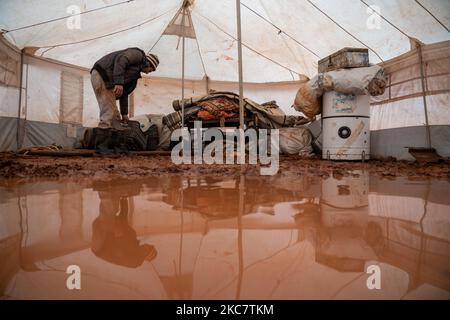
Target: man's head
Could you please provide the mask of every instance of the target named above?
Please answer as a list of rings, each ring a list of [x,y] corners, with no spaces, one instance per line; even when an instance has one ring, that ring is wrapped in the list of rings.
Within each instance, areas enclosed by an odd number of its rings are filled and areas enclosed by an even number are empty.
[[[154,54],[147,54],[146,57],[147,63],[148,61],[148,66],[144,67],[142,70],[142,72],[147,73],[147,74],[156,70],[159,64],[159,60],[157,56]]]

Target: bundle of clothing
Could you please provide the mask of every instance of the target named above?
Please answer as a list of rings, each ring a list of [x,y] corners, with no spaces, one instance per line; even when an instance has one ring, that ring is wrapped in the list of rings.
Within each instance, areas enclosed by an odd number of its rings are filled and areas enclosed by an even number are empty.
[[[182,112],[181,110],[184,103],[184,118],[185,122],[192,120],[201,120],[203,121],[227,119],[239,119],[239,95],[232,92],[220,91],[214,91],[207,95],[180,100],[175,100],[172,104],[175,112],[167,115],[163,118],[163,123],[173,130],[181,127],[182,123]],[[255,127],[266,129],[274,129],[286,127],[292,127],[308,123],[310,120],[300,116],[289,116],[284,113],[275,101],[259,104],[248,98],[244,98],[244,106],[245,118],[251,118]]]
[[[314,120],[315,116],[321,113],[321,98],[324,92],[335,91],[343,94],[354,95],[365,95],[376,96],[384,94],[387,83],[387,78],[382,67],[375,65],[376,66],[357,68],[336,70],[319,74],[310,80],[301,83],[293,105],[296,110],[301,112],[309,119]]]

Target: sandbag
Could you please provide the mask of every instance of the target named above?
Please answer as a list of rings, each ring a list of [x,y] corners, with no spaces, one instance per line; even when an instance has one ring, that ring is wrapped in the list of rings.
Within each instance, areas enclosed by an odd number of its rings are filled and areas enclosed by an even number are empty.
[[[307,157],[312,156],[313,153],[313,149],[311,145],[312,141],[312,136],[310,132],[307,128],[279,128],[279,142],[280,152],[284,154],[293,155],[299,155]]]

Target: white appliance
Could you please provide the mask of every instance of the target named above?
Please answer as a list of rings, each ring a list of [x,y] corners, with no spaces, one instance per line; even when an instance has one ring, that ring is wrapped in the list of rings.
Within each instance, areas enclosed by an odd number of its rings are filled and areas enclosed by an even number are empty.
[[[340,160],[366,160],[370,159],[370,111],[369,96],[365,95],[356,96],[343,94],[332,91],[333,92],[326,92],[323,97],[323,110],[322,114],[323,142],[322,155],[323,159]]]

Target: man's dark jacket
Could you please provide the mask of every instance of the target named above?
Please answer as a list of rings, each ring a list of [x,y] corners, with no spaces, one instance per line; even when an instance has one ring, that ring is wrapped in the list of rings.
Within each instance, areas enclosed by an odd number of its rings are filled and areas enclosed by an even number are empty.
[[[95,69],[98,71],[105,83],[107,89],[112,89],[116,85],[123,85],[123,93],[120,98],[120,110],[122,115],[128,115],[128,96],[136,87],[138,78],[141,78],[141,73],[143,69],[150,66],[150,64],[146,58],[145,52],[138,48],[130,48],[113,52],[103,57],[95,63],[91,71]]]

